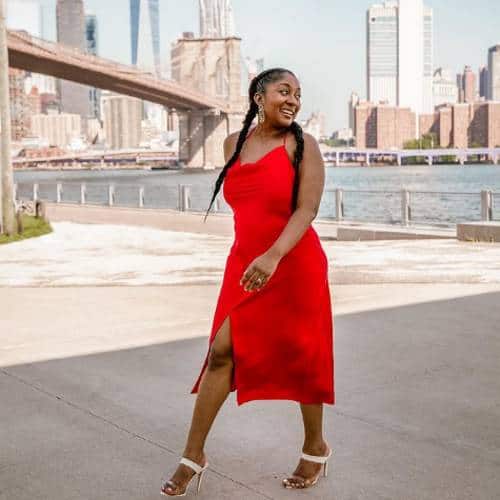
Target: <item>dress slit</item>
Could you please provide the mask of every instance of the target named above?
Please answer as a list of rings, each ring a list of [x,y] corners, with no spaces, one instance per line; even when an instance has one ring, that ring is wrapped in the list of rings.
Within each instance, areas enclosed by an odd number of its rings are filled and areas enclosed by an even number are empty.
[[[231,340],[232,350],[233,366],[231,382],[231,392],[237,390],[236,379],[236,374],[237,364],[235,359],[237,352],[237,342],[235,342],[236,336],[233,329],[234,321],[232,318],[232,314],[236,308],[243,304],[247,299],[251,298],[251,295],[246,296],[242,296],[240,300],[236,301],[222,317],[222,319],[216,322],[215,318],[209,340],[207,352],[202,367],[201,371],[191,391],[191,395],[198,392],[200,383],[208,364],[208,358],[211,347],[225,320],[229,317],[229,327]]]

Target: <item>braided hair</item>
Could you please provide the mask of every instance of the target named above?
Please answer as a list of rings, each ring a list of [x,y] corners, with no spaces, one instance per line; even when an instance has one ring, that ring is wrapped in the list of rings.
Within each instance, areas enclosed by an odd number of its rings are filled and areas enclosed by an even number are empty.
[[[214,191],[209,206],[205,215],[204,222],[221,187],[228,170],[236,161],[241,151],[251,125],[258,112],[258,106],[254,100],[255,93],[264,93],[267,84],[277,81],[283,73],[288,73],[295,76],[291,71],[283,68],[272,68],[262,72],[252,79],[249,88],[249,102],[250,106],[243,121],[243,127],[239,134],[235,150],[233,154],[221,171],[215,183]],[[303,131],[299,124],[294,121],[289,127],[295,137],[297,145],[294,156],[293,167],[295,172],[293,185],[291,207],[292,212],[296,209],[299,184],[299,175],[298,177],[299,166],[302,160],[304,147]]]

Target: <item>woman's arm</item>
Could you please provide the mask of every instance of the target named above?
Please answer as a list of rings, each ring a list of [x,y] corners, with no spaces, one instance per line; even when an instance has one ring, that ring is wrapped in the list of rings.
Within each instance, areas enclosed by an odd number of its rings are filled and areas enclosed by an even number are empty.
[[[265,284],[275,271],[280,260],[296,245],[317,215],[324,187],[325,177],[324,164],[320,150],[316,140],[310,135],[304,133],[304,150],[303,157],[299,170],[299,185],[296,209],[290,218],[280,235],[266,252],[254,259],[245,271],[240,282],[246,291],[251,291],[259,289]],[[256,283],[256,279],[263,276],[267,277],[260,286]]]

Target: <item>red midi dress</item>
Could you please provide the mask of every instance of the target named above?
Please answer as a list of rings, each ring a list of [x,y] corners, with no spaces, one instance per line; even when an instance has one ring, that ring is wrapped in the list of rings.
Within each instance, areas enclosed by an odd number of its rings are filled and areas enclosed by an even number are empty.
[[[227,258],[209,338],[209,349],[225,319],[229,316],[234,365],[230,391],[236,390],[237,405],[253,400],[286,399],[308,404],[315,403],[334,404],[334,337],[331,300],[328,282],[328,261],[315,229],[310,225],[296,245],[281,259],[274,273],[259,291],[246,291],[239,283],[248,265],[257,257],[269,249],[284,229],[291,215],[291,202],[294,173],[284,142],[253,163],[241,163],[240,158],[229,169],[223,182],[223,194],[234,215],[234,240]],[[197,393],[202,376],[208,361],[208,351],[201,371],[190,393]]]

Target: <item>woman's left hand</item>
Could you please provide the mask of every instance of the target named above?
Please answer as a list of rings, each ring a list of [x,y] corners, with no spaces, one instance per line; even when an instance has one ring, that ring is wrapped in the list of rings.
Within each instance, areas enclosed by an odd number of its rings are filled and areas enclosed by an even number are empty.
[[[274,273],[279,263],[280,258],[268,251],[254,259],[249,265],[243,274],[240,283],[244,288],[245,291],[249,291],[260,290],[269,280]]]

